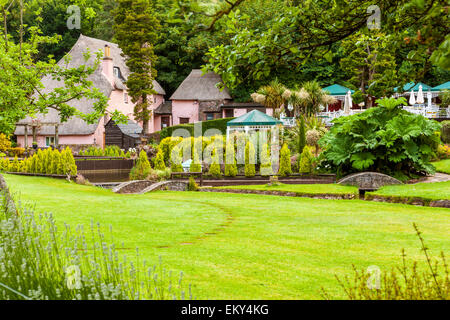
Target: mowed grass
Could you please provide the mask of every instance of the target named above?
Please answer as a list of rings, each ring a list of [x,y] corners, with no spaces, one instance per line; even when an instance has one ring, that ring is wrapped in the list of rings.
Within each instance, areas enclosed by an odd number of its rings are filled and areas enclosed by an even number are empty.
[[[450,180],[445,182],[427,183],[421,183],[410,185],[401,185],[387,186],[380,188],[378,191],[371,193],[377,195],[389,196],[408,197],[418,197],[426,199],[437,200],[445,200],[450,199]]]
[[[445,159],[447,160],[443,160],[436,162],[432,163],[434,167],[435,167],[437,172],[443,173],[450,174],[450,159]]]
[[[359,269],[377,264],[383,271],[401,263],[401,248],[405,249],[408,257],[423,261],[420,245],[412,227],[413,221],[418,224],[433,255],[437,256],[442,251],[450,255],[450,210],[354,200],[342,201],[255,195],[191,192],[158,192],[145,195],[116,195],[110,191],[92,187],[81,186],[58,180],[7,175],[5,177],[11,188],[25,202],[35,205],[37,212],[51,211],[61,226],[65,222],[73,226],[82,224],[88,227],[91,220],[101,223],[107,231],[110,224],[115,241],[127,248],[139,246],[141,259],[157,262],[160,255],[165,267],[176,272],[183,271],[185,282],[190,283],[195,297],[201,299],[319,299],[322,286],[335,298],[346,298],[335,279],[335,274],[341,277],[353,275],[352,263]],[[128,255],[133,255],[134,250],[124,250]]]
[[[275,186],[263,185],[232,186],[222,187],[217,187],[217,189],[225,188],[228,189],[253,190],[268,191],[273,191],[294,192],[298,194],[358,194],[358,188],[356,187],[339,185],[337,184],[299,184],[295,185],[289,184],[280,184]]]

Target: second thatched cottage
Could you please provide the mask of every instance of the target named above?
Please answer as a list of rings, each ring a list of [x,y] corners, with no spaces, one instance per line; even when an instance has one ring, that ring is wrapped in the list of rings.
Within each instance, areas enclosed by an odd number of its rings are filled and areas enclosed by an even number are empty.
[[[75,68],[85,63],[84,54],[87,48],[92,52],[104,51],[103,61],[99,67],[89,78],[93,85],[109,98],[107,111],[119,110],[129,118],[129,127],[135,128],[138,124],[133,120],[134,105],[129,97],[125,82],[130,72],[122,55],[122,51],[117,44],[81,35],[68,54],[72,58],[67,68]],[[58,124],[58,144],[64,146],[70,146],[75,149],[79,149],[84,146],[95,145],[105,147],[105,126],[110,120],[108,116],[101,117],[95,124],[88,124],[80,118],[72,117],[66,122],[60,123],[59,113],[52,109],[46,114],[38,114],[36,120],[43,124],[47,123]],[[55,126],[43,126],[34,134],[37,143],[40,148],[55,144]],[[150,108],[154,110],[164,103],[165,90],[154,80],[154,88],[157,93],[150,98],[151,103]],[[92,112],[94,101],[85,99],[71,100],[68,104],[87,114]],[[25,147],[25,129],[24,124],[31,123],[33,119],[27,118],[19,122],[16,131],[17,141],[20,146]],[[160,115],[152,111],[152,117],[149,122],[149,134],[161,129]],[[45,87],[44,92],[48,92],[61,86],[61,83],[46,76],[42,81]],[[66,60],[62,59],[57,64],[64,65]],[[27,130],[27,136],[33,133]],[[93,63],[93,56],[88,63]],[[130,131],[126,127],[124,131]],[[26,140],[31,141],[30,137]]]

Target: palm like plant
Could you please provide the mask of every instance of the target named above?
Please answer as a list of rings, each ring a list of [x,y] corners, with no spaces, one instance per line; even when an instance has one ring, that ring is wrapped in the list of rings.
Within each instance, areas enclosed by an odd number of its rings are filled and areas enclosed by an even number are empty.
[[[251,94],[253,101],[261,104],[268,108],[272,109],[274,117],[279,118],[281,113],[284,109],[284,106],[287,100],[286,96],[289,92],[286,87],[277,80],[274,80],[268,85],[262,87],[255,93]]]
[[[328,94],[326,91],[321,88],[320,84],[316,81],[305,82],[302,89],[303,94],[300,104],[303,109],[303,113],[309,116],[313,115],[320,111],[320,106],[323,106],[327,104],[331,104],[336,102],[336,99]]]

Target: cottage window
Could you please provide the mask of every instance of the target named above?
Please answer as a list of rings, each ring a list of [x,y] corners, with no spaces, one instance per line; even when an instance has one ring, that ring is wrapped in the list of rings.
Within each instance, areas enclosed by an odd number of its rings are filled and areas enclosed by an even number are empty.
[[[182,124],[188,124],[189,122],[189,118],[179,118],[179,123]]]
[[[232,109],[225,109],[225,118],[229,118],[234,117],[234,110]]]
[[[205,120],[208,121],[210,120],[214,120],[214,114],[212,113],[206,113],[205,116]]]
[[[49,136],[45,138],[46,140],[46,147],[49,147],[53,145],[54,147],[55,143],[55,137],[53,136]]]
[[[126,92],[124,92],[124,103],[127,104],[128,104],[128,93]]]
[[[113,70],[114,76],[120,79],[121,77],[122,79],[121,75],[120,68],[118,67],[114,67]]]

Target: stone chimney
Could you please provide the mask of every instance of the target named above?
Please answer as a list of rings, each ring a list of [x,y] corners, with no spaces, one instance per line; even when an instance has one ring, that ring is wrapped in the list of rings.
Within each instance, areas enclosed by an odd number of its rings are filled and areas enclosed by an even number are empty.
[[[107,45],[105,45],[104,50],[104,55],[102,64],[103,70],[102,70],[104,74],[114,87],[114,85],[113,60],[111,56],[111,48]]]

